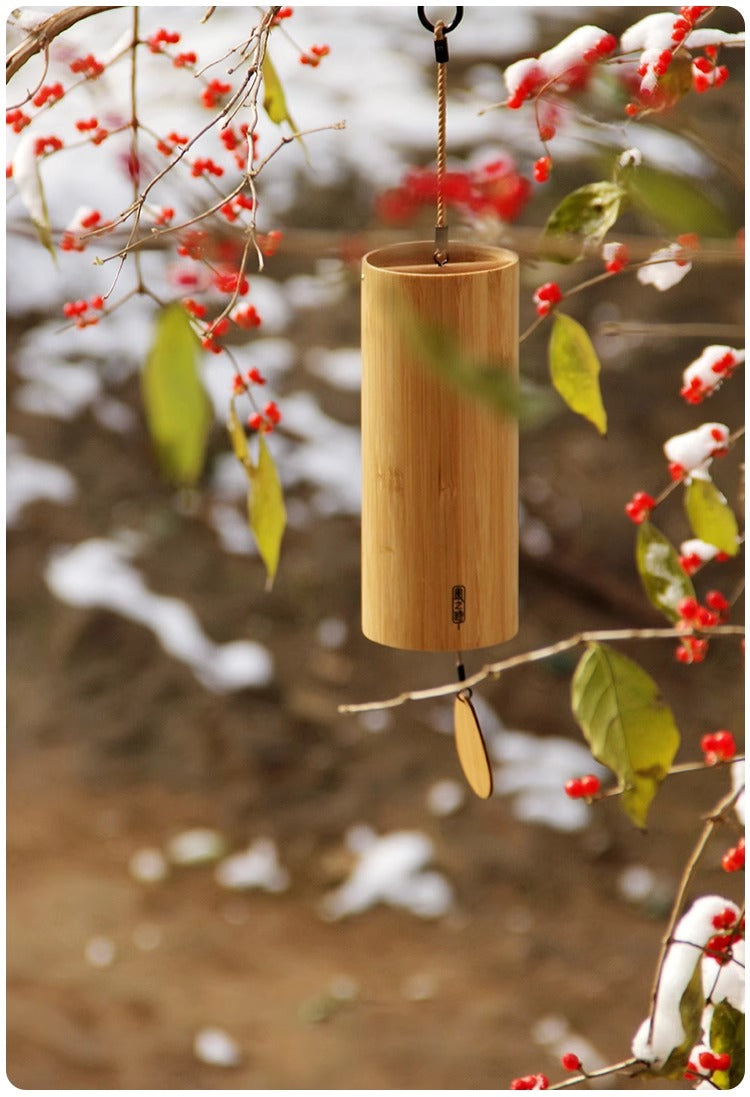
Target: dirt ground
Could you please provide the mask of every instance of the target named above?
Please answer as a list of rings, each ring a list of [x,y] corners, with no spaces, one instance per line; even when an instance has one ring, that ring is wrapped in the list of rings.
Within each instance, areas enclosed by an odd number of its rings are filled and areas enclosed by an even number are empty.
[[[72,422],[46,421],[14,410],[12,373],[8,425],[37,457],[63,461],[83,487],[78,502],[64,507],[35,503],[7,538],[8,675],[8,1076],[18,1088],[158,1089],[504,1088],[515,1075],[539,1070],[558,1078],[557,1053],[541,1045],[537,1022],[555,1016],[588,1038],[606,1061],[627,1057],[631,1035],[644,1016],[665,913],[699,821],[724,788],[722,774],[676,779],[661,789],[647,836],[633,831],[615,802],[599,804],[591,827],[572,836],[516,821],[508,799],[474,800],[446,819],[429,815],[424,798],[436,779],[459,776],[451,738],[434,733],[418,705],[396,711],[390,729],[375,735],[335,706],[441,681],[453,674],[444,657],[393,652],[364,641],[358,629],[358,526],[348,517],[321,519],[310,531],[288,535],[276,589],[264,595],[258,562],[224,555],[200,514],[185,516],[157,478],[144,432],[124,438],[104,432],[90,415]],[[633,578],[632,531],[620,508],[635,488],[653,486],[660,440],[683,425],[685,412],[673,398],[674,378],[644,367],[644,350],[630,367],[606,370],[605,390],[612,426],[606,442],[564,413],[522,440],[522,483],[548,481],[552,500],[541,508],[556,545],[549,557],[522,556],[521,631],[506,651],[523,651],[584,628],[656,623]],[[210,636],[255,636],[272,650],[278,668],[272,689],[210,695],[141,628],[102,610],[77,610],[58,603],[43,585],[42,568],[52,545],[106,534],[118,522],[149,531],[149,549],[139,561],[153,590],[187,597]],[[413,827],[429,834],[458,899],[454,913],[433,923],[383,906],[334,925],[320,919],[319,901],[350,867],[342,835],[359,821],[380,832]],[[285,894],[233,894],[216,886],[211,866],[184,868],[160,883],[140,883],[127,870],[131,855],[194,825],[218,827],[236,850],[262,835],[274,838],[293,882]],[[742,682],[739,652],[726,649],[702,666],[679,668],[669,645],[637,650],[674,708],[685,738],[680,758],[696,757],[699,735],[720,725],[740,729]],[[510,727],[577,737],[567,698],[574,657],[522,669],[482,691]],[[337,327],[345,342],[356,332],[357,289],[354,279],[344,307],[298,319],[291,336],[302,346]],[[242,1061],[231,1069],[201,1063],[192,1052],[195,1032],[218,1025],[238,1043]],[[649,865],[661,897],[643,905],[627,903],[616,884],[623,867]],[[315,640],[318,623],[329,615],[344,618],[350,637],[339,651],[324,650]],[[357,397],[316,386],[326,412],[356,424]],[[99,968],[86,960],[86,943],[101,936],[115,945],[113,962]],[[738,886],[716,869],[701,874],[698,893]],[[719,394],[711,415],[731,420],[733,395]],[[330,995],[342,978],[355,988],[345,1002]],[[310,269],[309,261],[286,259],[278,271]],[[138,404],[132,381],[118,394]],[[635,428],[642,443],[634,456],[630,442]],[[298,373],[288,384],[317,385]],[[571,506],[581,499],[580,517],[571,523]],[[727,297],[723,319],[736,319]],[[636,382],[644,399],[629,398]]]

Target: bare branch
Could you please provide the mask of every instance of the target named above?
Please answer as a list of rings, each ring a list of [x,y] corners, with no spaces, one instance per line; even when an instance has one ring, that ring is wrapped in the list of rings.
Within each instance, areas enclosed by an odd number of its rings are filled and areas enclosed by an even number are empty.
[[[683,639],[686,635],[685,629],[676,627],[661,628],[596,630],[584,631],[547,646],[513,656],[495,663],[485,665],[482,669],[464,680],[425,689],[405,692],[386,700],[337,706],[340,713],[353,713],[397,707],[411,701],[418,701],[454,695],[479,684],[489,678],[497,678],[506,671],[524,665],[546,659],[586,643],[614,641],[661,639]],[[712,628],[710,632],[711,637],[730,636],[744,636],[744,626],[725,625]]]
[[[22,43],[6,56],[6,83],[36,54],[46,49],[55,38],[86,18],[110,10],[114,10],[117,5],[108,6],[78,6],[66,8],[44,20],[32,29]]]

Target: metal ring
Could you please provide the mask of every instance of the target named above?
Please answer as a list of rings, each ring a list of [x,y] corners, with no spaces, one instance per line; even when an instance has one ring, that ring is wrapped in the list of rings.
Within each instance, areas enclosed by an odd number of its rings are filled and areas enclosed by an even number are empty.
[[[461,6],[457,6],[455,15],[453,20],[449,25],[445,27],[443,33],[447,35],[462,21],[464,8]],[[419,20],[424,27],[431,32],[434,32],[435,27],[427,18],[425,14],[425,8],[422,6],[418,6],[417,9]]]

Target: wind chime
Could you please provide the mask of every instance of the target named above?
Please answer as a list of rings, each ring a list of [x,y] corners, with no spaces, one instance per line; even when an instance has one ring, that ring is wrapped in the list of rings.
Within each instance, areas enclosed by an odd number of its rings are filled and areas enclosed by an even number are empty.
[[[452,23],[430,23],[419,6],[419,21],[433,33],[437,71],[438,138],[437,143],[437,214],[434,240],[390,245],[364,255],[362,269],[362,631],[367,638],[400,649],[455,652],[459,682],[466,679],[462,652],[505,642],[517,632],[518,540],[518,446],[516,421],[447,381],[424,347],[437,348],[446,369],[451,367],[450,355],[458,348],[461,362],[508,372],[515,382],[518,369],[518,256],[506,249],[449,241],[444,196],[446,149],[447,35],[460,23],[464,8],[458,7]],[[469,689],[458,692],[453,706],[457,754],[470,787],[483,799],[492,795],[492,771]]]

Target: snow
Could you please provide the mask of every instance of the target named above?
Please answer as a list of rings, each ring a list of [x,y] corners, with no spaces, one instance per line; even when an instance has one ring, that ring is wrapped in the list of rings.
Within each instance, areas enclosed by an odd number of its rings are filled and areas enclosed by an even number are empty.
[[[690,556],[695,555],[699,557],[701,561],[707,562],[714,558],[718,553],[717,547],[697,538],[691,538],[680,543],[680,556]]]
[[[304,361],[306,369],[315,376],[324,380],[332,387],[347,392],[359,392],[361,387],[361,352],[359,348],[340,347],[331,349],[311,348],[305,355]]]
[[[274,893],[283,892],[290,886],[290,877],[288,872],[280,863],[276,844],[269,838],[259,838],[246,849],[231,855],[220,862],[215,871],[215,879],[220,886],[236,890],[260,889]]]
[[[729,428],[724,424],[716,422],[708,422],[692,430],[669,438],[664,444],[663,451],[668,461],[678,464],[689,474],[704,471],[710,463],[714,451],[725,446],[729,436]]]
[[[147,883],[155,883],[163,881],[167,876],[169,871],[167,861],[159,848],[145,847],[134,852],[129,861],[128,866],[131,876],[140,882]]]
[[[696,900],[690,908],[679,920],[672,935],[673,939],[665,957],[653,1012],[653,1032],[649,1038],[650,1019],[646,1019],[639,1028],[631,1044],[634,1057],[658,1067],[664,1063],[674,1049],[683,1043],[685,1035],[680,1013],[680,1000],[700,960],[700,951],[717,932],[712,920],[728,908],[738,917],[739,911],[735,904],[718,896],[705,896]],[[717,965],[712,959],[714,979]],[[738,967],[730,963],[729,967]]]
[[[332,921],[360,913],[379,903],[403,909],[425,919],[439,918],[449,911],[453,902],[452,888],[443,874],[425,869],[434,859],[434,848],[430,838],[418,831],[395,831],[380,837],[367,826],[359,825],[349,829],[345,842],[358,859],[349,877],[342,885],[325,896],[321,910],[323,917]]]
[[[224,855],[227,843],[222,834],[214,829],[205,827],[194,827],[176,834],[167,844],[167,856],[172,864],[182,866],[190,866],[209,863],[218,859]]]
[[[744,350],[724,345],[709,345],[701,352],[700,356],[688,365],[683,372],[683,387],[688,388],[696,381],[700,383],[700,389],[703,396],[709,395],[722,383],[724,371],[716,372],[713,367],[727,357],[731,355],[730,371],[745,360],[745,354]]]
[[[73,476],[65,469],[57,464],[32,457],[25,453],[23,445],[19,439],[10,436],[6,438],[7,451],[5,476],[6,520],[8,528],[20,525],[23,509],[37,500],[42,500],[62,504],[74,501],[78,494],[78,486]]]
[[[465,785],[454,780],[444,779],[433,784],[428,791],[427,806],[429,812],[438,817],[445,817],[456,813],[466,802],[466,792]]]
[[[256,642],[243,640],[221,645],[211,641],[202,630],[192,610],[181,600],[156,594],[149,590],[142,576],[129,562],[135,551],[122,537],[119,541],[93,538],[72,547],[54,550],[45,567],[45,579],[52,593],[62,601],[83,608],[102,607],[150,629],[168,654],[188,665],[201,683],[210,691],[220,693],[247,688],[259,688],[267,685],[273,680],[273,661],[267,649]]]
[[[222,1029],[215,1026],[207,1026],[198,1031],[194,1037],[193,1046],[194,1055],[200,1061],[210,1065],[226,1068],[236,1067],[241,1063],[242,1057],[239,1047],[235,1040]]]
[[[638,281],[644,285],[650,285],[663,293],[679,283],[689,272],[692,266],[690,262],[680,258],[684,253],[684,249],[678,243],[673,243],[664,248],[658,249],[650,255],[646,265],[640,267],[637,272]]]

